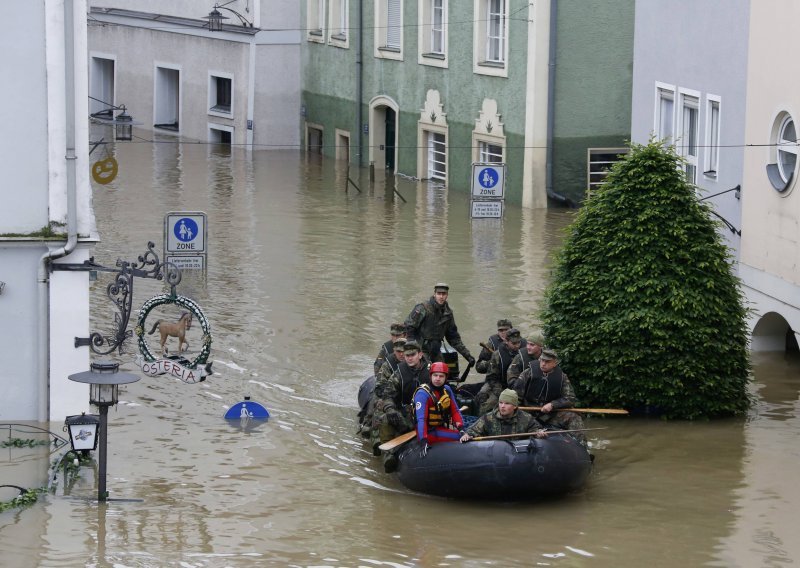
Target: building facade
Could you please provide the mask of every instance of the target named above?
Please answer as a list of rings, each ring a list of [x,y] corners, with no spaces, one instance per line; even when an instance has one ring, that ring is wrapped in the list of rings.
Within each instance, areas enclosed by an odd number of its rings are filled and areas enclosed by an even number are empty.
[[[502,162],[507,164],[507,199],[531,207],[545,207],[549,198],[578,203],[587,192],[588,151],[590,147],[621,147],[629,136],[631,69],[633,37],[633,1],[621,0],[603,2],[495,0],[381,0],[370,2],[355,0],[306,0],[303,17],[306,29],[302,61],[304,144],[309,150],[364,166],[437,182],[460,191],[469,191],[472,162]]]
[[[5,57],[1,65],[6,78],[15,86],[0,94],[0,117],[5,135],[0,143],[0,159],[5,178],[0,216],[0,358],[4,362],[0,371],[0,421],[62,421],[66,415],[89,409],[88,388],[68,380],[68,375],[89,369],[89,347],[75,348],[75,337],[89,336],[89,281],[87,272],[54,272],[51,267],[57,263],[81,263],[89,257],[97,239],[89,179],[88,108],[86,62],[86,3],[82,0],[30,0],[10,10],[8,26],[0,38],[5,53],[24,53],[24,57]]]
[[[742,237],[739,271],[751,308],[752,346],[754,350],[797,350],[797,332],[800,328],[800,197],[797,187],[798,167],[797,133],[800,116],[800,79],[792,70],[799,66],[793,55],[792,35],[800,21],[800,6],[789,0],[779,0],[771,3],[753,2],[749,6],[750,24],[748,47],[747,106],[745,125],[745,150],[743,156]]]
[[[739,252],[742,209],[741,195],[748,190],[743,184],[744,133],[746,106],[746,82],[748,63],[749,0],[711,0],[699,3],[691,0],[673,0],[662,2],[640,0],[636,2],[631,140],[638,143],[647,143],[652,137],[670,143],[686,161],[684,167],[689,181],[697,186],[701,198],[709,200],[718,214],[729,224],[721,230],[735,257]]]
[[[297,148],[299,143],[300,54],[299,3],[295,0],[236,0],[215,8],[215,3],[196,0],[161,2],[150,0],[91,0],[89,15],[89,88],[92,113],[107,113],[111,106],[124,105],[142,130],[164,136],[195,141],[241,145],[251,149]],[[209,14],[214,10],[225,18],[219,31],[210,30]]]

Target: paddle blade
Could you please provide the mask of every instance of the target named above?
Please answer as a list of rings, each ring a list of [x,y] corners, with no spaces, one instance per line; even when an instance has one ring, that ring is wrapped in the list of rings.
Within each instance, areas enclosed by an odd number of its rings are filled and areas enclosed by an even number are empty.
[[[416,431],[412,430],[380,445],[377,447],[382,451],[388,451],[393,449],[413,439],[416,435]]]

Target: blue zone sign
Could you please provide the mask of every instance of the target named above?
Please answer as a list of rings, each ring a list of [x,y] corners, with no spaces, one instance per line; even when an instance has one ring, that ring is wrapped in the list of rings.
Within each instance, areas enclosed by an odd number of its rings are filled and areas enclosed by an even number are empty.
[[[473,198],[484,199],[490,199],[494,198],[501,199],[504,197],[505,180],[505,164],[493,163],[495,164],[475,163],[472,166],[472,194]]]
[[[206,214],[201,212],[173,212],[167,214],[165,218],[165,253],[198,254],[206,252]]]

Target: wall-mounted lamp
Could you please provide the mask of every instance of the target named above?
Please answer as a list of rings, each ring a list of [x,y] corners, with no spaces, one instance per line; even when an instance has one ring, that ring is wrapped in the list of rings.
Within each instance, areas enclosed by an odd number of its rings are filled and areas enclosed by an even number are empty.
[[[115,139],[118,141],[132,141],[132,126],[141,124],[141,122],[134,121],[133,117],[127,113],[126,105],[116,106],[96,98],[89,96],[89,99],[99,102],[105,105],[109,108],[90,114],[90,118],[103,124],[111,125],[115,127]],[[114,111],[121,111],[114,118]]]
[[[231,1],[221,5],[216,3],[210,13],[202,19],[208,19],[208,27],[210,31],[222,31],[223,20],[231,19],[223,15],[218,9],[222,9],[230,12],[237,16],[240,21],[242,26],[251,28],[253,27],[253,23],[249,21],[240,13],[226,6],[236,0],[231,0]]]

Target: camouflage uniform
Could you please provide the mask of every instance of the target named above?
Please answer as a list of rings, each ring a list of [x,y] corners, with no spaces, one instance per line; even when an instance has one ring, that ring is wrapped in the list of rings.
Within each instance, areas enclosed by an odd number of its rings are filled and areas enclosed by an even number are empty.
[[[534,432],[542,428],[542,425],[530,414],[524,411],[518,410],[511,416],[506,419],[500,415],[499,409],[496,409],[491,412],[485,414],[478,419],[473,425],[468,428],[467,433],[471,436],[476,437],[502,435]]]
[[[373,448],[373,454],[377,452],[377,446],[415,428],[415,414],[412,406],[414,393],[417,387],[424,383],[429,382],[428,361],[423,356],[419,368],[413,369],[403,361],[393,373],[387,363],[382,367],[380,375],[376,379],[374,398],[374,407],[370,440]]]
[[[566,374],[557,365],[546,377],[537,364],[529,367],[514,381],[508,385],[517,392],[521,401],[521,406],[543,406],[550,402],[554,409],[572,408],[576,401],[574,390]],[[561,429],[584,429],[583,419],[577,413],[565,411],[547,413],[536,416],[544,425],[555,426]],[[583,432],[570,433],[576,439],[586,447],[586,440]]]
[[[486,345],[493,347],[493,351],[488,350],[486,347],[483,347],[477,359],[475,367],[476,372],[483,374],[487,373],[489,369],[489,362],[491,359],[493,353],[496,352],[503,343],[503,341],[498,334],[491,335],[486,343]]]
[[[512,361],[507,370],[506,376],[507,378],[508,384],[512,384],[518,378],[521,373],[531,365],[538,365],[538,359],[531,356],[526,349],[521,348]]]
[[[420,343],[422,350],[431,362],[441,360],[440,349],[443,337],[459,353],[467,360],[472,359],[470,351],[463,343],[455,322],[453,312],[446,301],[442,306],[437,303],[434,295],[426,302],[417,304],[410,313],[405,322],[408,340],[416,340]]]
[[[492,354],[489,364],[485,382],[478,393],[475,398],[476,402],[479,406],[479,414],[485,414],[498,405],[498,398],[503,389],[507,388],[506,372],[517,351],[511,349],[505,342]]]

